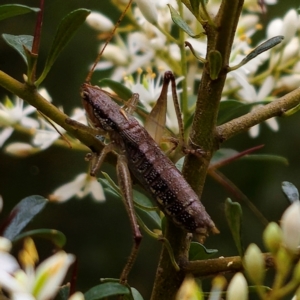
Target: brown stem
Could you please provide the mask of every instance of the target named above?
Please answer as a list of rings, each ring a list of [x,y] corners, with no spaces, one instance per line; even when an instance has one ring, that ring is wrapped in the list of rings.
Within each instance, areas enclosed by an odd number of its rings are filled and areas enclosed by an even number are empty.
[[[209,154],[205,159],[200,159],[193,155],[187,155],[183,169],[184,176],[199,196],[201,195],[209,164],[213,152],[217,147],[218,142],[215,137],[215,133],[218,110],[222,92],[226,77],[230,52],[236,28],[243,4],[243,0],[223,0],[218,14],[214,20],[215,24],[211,26],[207,24],[205,28],[208,40],[207,53],[213,50],[219,51],[222,57],[222,68],[219,76],[216,80],[212,80],[208,71],[209,67],[208,63],[205,64],[202,78],[198,94],[197,104],[190,139],[190,148],[200,147]],[[163,248],[155,280],[154,288],[151,299],[173,299],[186,273],[181,271],[176,273],[171,268],[167,251]],[[168,222],[166,237],[170,242],[175,254],[175,259],[180,259],[186,255],[186,250],[189,246],[189,240],[185,237],[185,233]]]
[[[295,90],[278,99],[273,101],[266,105],[258,108],[249,113],[238,118],[232,120],[224,124],[217,127],[217,133],[219,140],[223,142],[236,135],[242,132],[247,130],[253,126],[273,117],[277,116],[281,116],[284,112],[297,106],[300,102],[300,88]]]
[[[197,261],[193,261],[186,265],[185,269],[184,269],[186,273],[191,273],[196,277],[200,277],[202,278],[207,277],[211,277],[221,274],[219,273],[238,272],[243,270],[243,264],[242,260],[240,256],[235,256],[233,257],[226,257]],[[264,256],[265,264],[266,268],[274,268],[275,266],[273,257],[269,253],[265,253]]]

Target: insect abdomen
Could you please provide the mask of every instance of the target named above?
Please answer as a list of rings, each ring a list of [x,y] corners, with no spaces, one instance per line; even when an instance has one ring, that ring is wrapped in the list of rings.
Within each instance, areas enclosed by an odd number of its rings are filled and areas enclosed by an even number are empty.
[[[143,186],[152,196],[157,202],[159,206],[174,222],[182,227],[189,232],[207,232],[216,227],[195,193],[174,165],[162,152],[148,133],[143,127],[130,126],[126,129],[123,129],[120,133],[127,156],[130,170]],[[139,143],[134,142],[136,136],[139,136]]]

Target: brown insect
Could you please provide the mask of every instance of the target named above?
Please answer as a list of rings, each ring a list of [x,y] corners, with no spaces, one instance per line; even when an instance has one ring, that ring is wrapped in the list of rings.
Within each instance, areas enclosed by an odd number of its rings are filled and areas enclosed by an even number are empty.
[[[123,270],[120,280],[123,283],[127,281],[128,274],[135,260],[142,236],[140,232],[133,205],[132,184],[130,173],[137,179],[146,191],[148,191],[159,207],[173,222],[182,228],[200,238],[206,237],[209,232],[219,232],[196,194],[186,181],[179,171],[171,161],[162,151],[146,130],[138,122],[131,114],[132,109],[126,109],[122,108],[111,99],[103,90],[98,87],[86,83],[82,85],[81,94],[84,107],[90,124],[108,135],[110,142],[102,151],[98,156],[96,164],[92,166],[91,175],[95,176],[106,156],[110,152],[115,150],[118,154],[117,167],[118,183],[130,218],[134,239],[134,245],[127,263]],[[165,84],[171,81],[175,81],[173,74],[170,72],[165,72]],[[87,76],[87,81],[90,81],[91,73]],[[139,95],[134,95],[135,102]]]

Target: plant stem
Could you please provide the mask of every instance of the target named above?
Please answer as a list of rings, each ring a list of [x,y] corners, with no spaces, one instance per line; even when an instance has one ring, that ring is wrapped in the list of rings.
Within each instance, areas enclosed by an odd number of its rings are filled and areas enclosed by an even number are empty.
[[[65,121],[70,118],[69,117],[41,96],[37,91],[35,87],[27,84],[24,84],[16,80],[0,70],[0,86],[24,100],[34,107],[43,114],[70,133],[84,144],[88,146],[92,151],[99,153],[103,148],[103,144],[95,137],[99,132],[88,127],[83,125],[79,127],[69,124]],[[112,153],[108,153],[108,161],[115,164],[116,162],[116,156]]]
[[[273,117],[280,116],[285,112],[297,106],[300,102],[300,88],[299,88],[291,92],[276,100],[274,100],[268,104],[260,107],[254,110],[249,113],[238,118],[232,120],[224,124],[217,127],[217,133],[219,138],[222,142],[227,140],[232,137],[242,132],[247,130],[253,126]]]
[[[223,61],[222,70],[219,76],[216,80],[211,80],[210,76],[208,63],[205,64],[202,78],[199,90],[195,115],[190,138],[190,147],[195,149],[195,145],[200,145],[208,154],[206,158],[201,160],[197,157],[193,155],[187,155],[183,169],[184,176],[199,196],[202,192],[203,187],[212,153],[217,149],[218,144],[215,135],[216,123],[221,96],[226,77],[230,52],[236,28],[243,4],[243,0],[224,0],[221,5],[218,14],[213,22],[215,26],[206,25],[205,28],[208,40],[207,53],[212,50],[218,50],[221,54]],[[151,299],[174,299],[177,291],[183,280],[186,273],[182,271],[175,273],[170,263],[167,250],[163,248],[155,280],[154,287]],[[167,220],[167,229],[165,235],[173,248],[175,258],[180,265],[179,260],[187,257],[186,251],[189,247],[189,241],[186,237],[185,233]]]

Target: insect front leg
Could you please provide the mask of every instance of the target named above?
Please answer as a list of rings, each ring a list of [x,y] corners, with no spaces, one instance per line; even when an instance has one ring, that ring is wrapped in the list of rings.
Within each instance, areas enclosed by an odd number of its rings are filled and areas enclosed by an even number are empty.
[[[103,163],[107,154],[115,149],[115,147],[114,143],[111,142],[111,143],[105,146],[99,154],[95,153],[90,153],[86,156],[86,160],[90,161],[93,160],[94,160],[91,165],[90,175],[93,176],[95,176]],[[94,159],[95,157],[95,161]]]
[[[119,187],[121,192],[130,221],[131,226],[133,234],[134,242],[130,255],[124,268],[121,274],[120,281],[123,284],[127,282],[127,278],[130,271],[136,259],[140,243],[142,238],[137,220],[134,209],[133,201],[132,184],[130,173],[128,168],[127,159],[124,155],[119,155],[117,163],[117,174]]]

